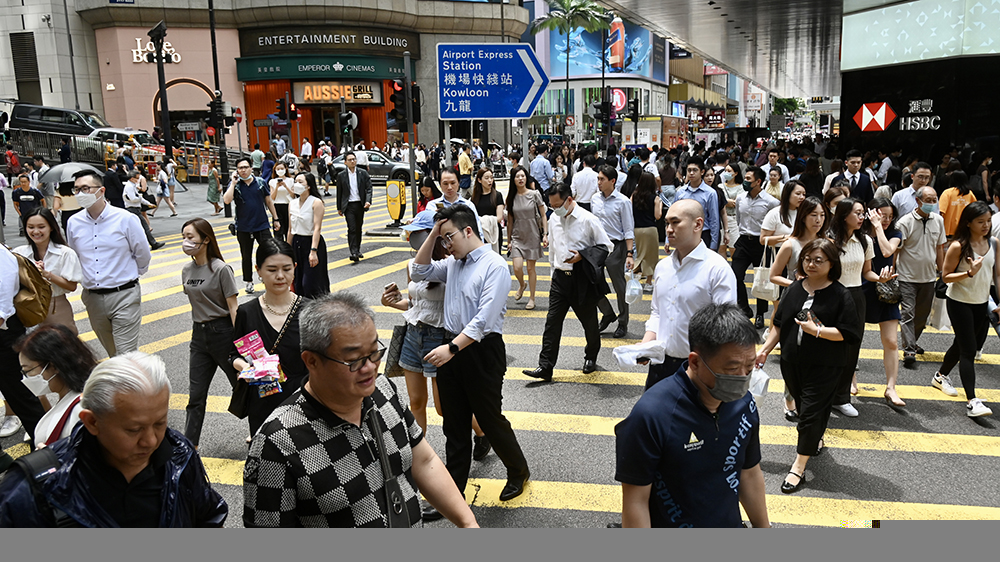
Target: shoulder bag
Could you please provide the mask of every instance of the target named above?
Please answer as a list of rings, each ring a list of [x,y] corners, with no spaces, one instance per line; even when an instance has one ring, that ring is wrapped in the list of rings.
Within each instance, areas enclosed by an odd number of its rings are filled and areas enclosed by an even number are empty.
[[[395,377],[402,376],[404,372],[403,368],[399,365],[399,361],[403,344],[408,327],[408,323],[404,323],[393,328],[393,334],[387,352],[384,373],[385,377]]]
[[[770,265],[765,265],[772,261],[767,258],[773,258],[773,252],[772,247],[768,246],[765,250],[764,260],[761,265],[755,268],[751,293],[754,297],[772,302],[777,301],[779,297],[780,291],[780,287],[770,281]]]
[[[255,391],[245,382],[237,381],[228,409],[228,411],[239,419],[243,419],[248,416],[251,393]],[[295,300],[292,304],[287,317],[275,342],[269,351],[270,354],[274,354],[301,302],[301,297],[297,296]]]
[[[14,307],[18,318],[25,328],[29,328],[37,325],[44,321],[47,316],[52,297],[52,286],[44,277],[33,261],[21,255],[11,251],[18,263],[19,289],[15,295],[13,301]]]
[[[376,443],[380,463],[383,476],[383,490],[385,494],[386,508],[386,523],[388,528],[410,528],[411,524],[405,500],[397,478],[392,474],[382,432],[381,425],[378,421],[379,414],[377,406],[373,405],[373,410],[367,420],[369,429]]]
[[[543,218],[538,208],[538,203],[542,201],[533,201],[532,203],[535,216],[536,225],[539,231],[540,239],[545,237],[545,230],[543,222]],[[538,193],[536,190],[534,193]]]

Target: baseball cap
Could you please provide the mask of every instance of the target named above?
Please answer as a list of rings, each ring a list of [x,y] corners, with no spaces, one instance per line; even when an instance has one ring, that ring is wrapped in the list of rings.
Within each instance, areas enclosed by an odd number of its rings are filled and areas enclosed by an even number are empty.
[[[413,249],[418,250],[427,237],[430,230],[433,229],[435,222],[434,217],[437,210],[426,210],[417,214],[411,222],[401,227],[404,231],[409,232],[408,241]]]

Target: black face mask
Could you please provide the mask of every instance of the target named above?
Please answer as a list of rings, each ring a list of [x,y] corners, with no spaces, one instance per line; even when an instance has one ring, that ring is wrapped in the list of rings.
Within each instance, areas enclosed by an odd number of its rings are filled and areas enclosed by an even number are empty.
[[[749,192],[753,190],[753,186],[752,182],[748,181],[744,181],[742,185],[744,190],[747,192]]]

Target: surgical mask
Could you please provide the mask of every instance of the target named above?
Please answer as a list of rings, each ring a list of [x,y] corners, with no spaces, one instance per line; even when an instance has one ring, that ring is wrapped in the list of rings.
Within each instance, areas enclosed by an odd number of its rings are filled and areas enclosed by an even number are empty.
[[[568,213],[568,208],[567,210],[565,203],[562,207],[553,208],[554,215],[555,214],[560,217],[565,217]]]
[[[728,183],[733,178],[733,174],[732,174],[728,172],[722,172],[721,174],[721,178],[723,182]]]
[[[933,204],[925,203],[921,205],[921,211],[926,214],[929,214],[938,212],[938,204]]]
[[[204,243],[197,243],[190,240],[182,240],[182,250],[185,254],[190,255],[195,255],[203,244]]]
[[[751,380],[750,376],[719,374],[716,373],[702,360],[703,365],[715,376],[715,384],[714,388],[706,388],[712,397],[723,402],[731,402],[741,399],[748,392]]]
[[[744,181],[742,185],[744,190],[747,192],[749,192],[753,190],[753,186],[752,182],[748,181]]]
[[[23,377],[21,382],[37,397],[46,395],[51,391],[49,387],[49,380],[45,379],[43,375],[48,366],[47,364],[38,375]]]
[[[297,196],[301,195],[303,193],[307,190],[306,186],[299,183],[294,183],[291,189],[293,193]]]
[[[284,177],[286,173],[286,170],[283,168],[278,170],[277,169],[276,174],[280,177]]]
[[[97,203],[99,199],[97,195],[90,193],[81,192],[76,195],[76,199],[83,209],[88,209]]]

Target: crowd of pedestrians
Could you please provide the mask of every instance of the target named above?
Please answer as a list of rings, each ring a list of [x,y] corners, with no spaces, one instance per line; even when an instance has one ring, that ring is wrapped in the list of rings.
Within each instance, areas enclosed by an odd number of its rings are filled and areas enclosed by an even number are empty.
[[[162,359],[138,351],[142,303],[140,281],[157,246],[144,215],[145,174],[124,169],[117,206],[105,173],[83,172],[50,203],[26,173],[17,177],[15,206],[27,244],[0,253],[0,389],[7,401],[4,437],[23,427],[33,452],[19,462],[0,456],[0,524],[7,526],[222,526],[229,507],[208,482],[198,451],[212,379],[220,368],[233,392],[228,411],[247,422],[242,521],[245,526],[412,527],[445,517],[461,528],[478,526],[464,498],[472,464],[495,452],[507,471],[499,501],[507,502],[526,492],[531,464],[501,406],[507,359],[503,334],[508,305],[529,297],[524,309],[536,309],[536,263],[548,254],[552,275],[537,367],[524,374],[552,382],[566,316],[571,308],[586,334],[582,373],[596,372],[602,332],[617,322],[613,339],[627,338],[637,282],[642,279],[652,301],[641,344],[661,344],[659,360],[637,359],[648,371],[643,395],[616,429],[616,480],[622,483],[622,526],[742,526],[741,505],[753,527],[768,527],[756,402],[748,392],[752,372],[780,347],[777,369],[785,383],[785,419],[797,425],[797,450],[780,491],[793,494],[806,485],[806,463],[823,452],[832,412],[856,418],[857,368],[866,324],[878,324],[889,406],[906,408],[898,392],[900,350],[906,368],[924,351],[917,343],[937,298],[950,316],[956,338],[928,383],[951,397],[959,394],[949,377],[957,364],[969,418],[993,414],[976,392],[976,363],[997,305],[997,210],[979,197],[999,197],[984,156],[972,177],[957,169],[941,175],[914,157],[901,170],[898,151],[881,151],[879,159],[850,149],[842,160],[820,159],[817,143],[766,144],[747,151],[734,143],[652,150],[532,145],[528,166],[514,166],[505,198],[481,147],[462,146],[456,169],[440,166],[436,145],[419,162],[436,173],[422,181],[419,214],[403,229],[415,254],[407,265],[405,294],[393,282],[385,287],[380,303],[404,312],[395,360],[409,399],[404,405],[396,383],[378,372],[387,348],[376,333],[373,310],[354,293],[331,294],[323,227],[325,175],[308,172],[313,153],[307,139],[295,160],[276,139],[266,180],[267,152],[241,159],[225,187],[215,170],[208,201],[234,205],[246,302],[210,222],[196,217],[182,226],[182,251],[192,259],[181,269],[180,284],[191,305],[189,389],[183,434],[166,426],[171,390]],[[345,147],[345,169],[332,179],[353,262],[362,260],[362,221],[372,202],[371,179],[356,149]],[[33,265],[51,288],[47,313],[27,327],[15,305],[19,269]],[[79,339],[67,295],[79,286],[92,330],[110,359],[99,364],[91,347]],[[445,459],[439,458],[426,439],[430,400],[443,423]],[[165,160],[155,192],[173,211],[174,174]],[[687,464],[665,452],[679,448],[703,452]],[[321,141],[316,158],[325,159],[331,149]],[[510,257],[518,287],[512,291]]]

